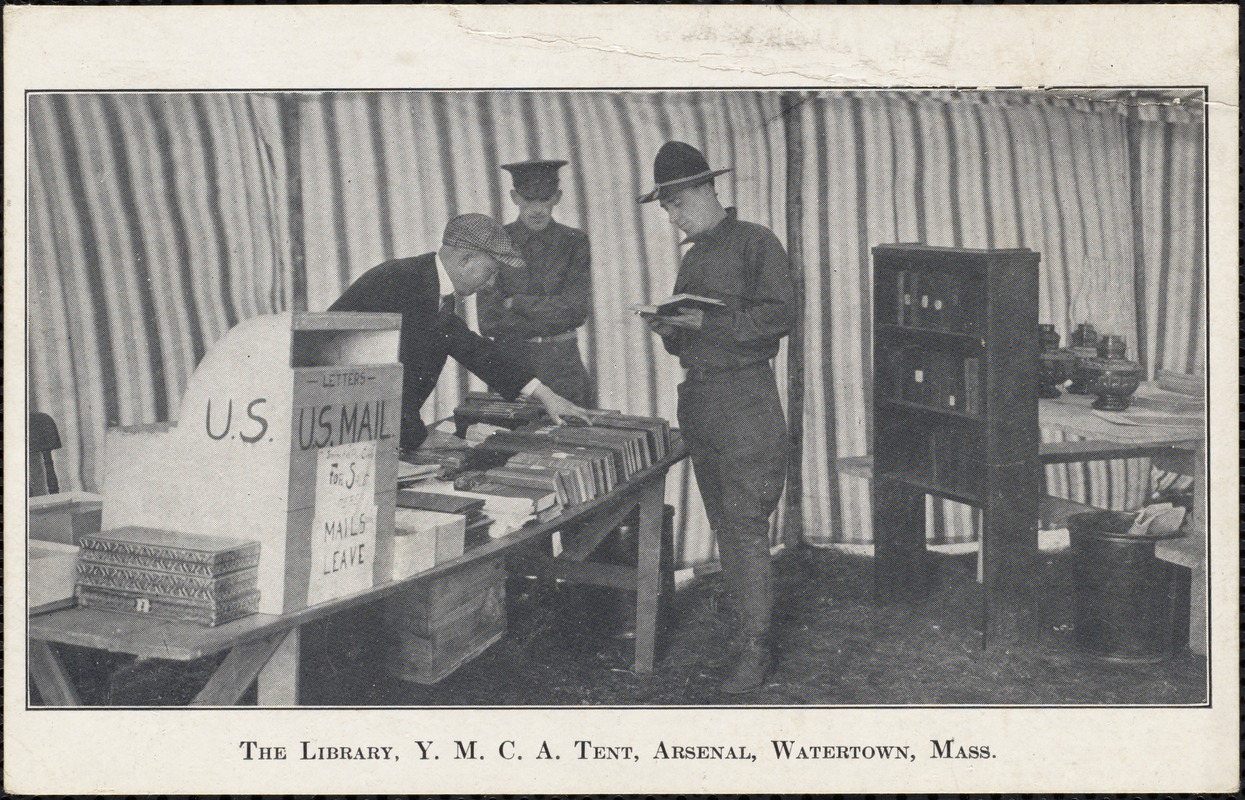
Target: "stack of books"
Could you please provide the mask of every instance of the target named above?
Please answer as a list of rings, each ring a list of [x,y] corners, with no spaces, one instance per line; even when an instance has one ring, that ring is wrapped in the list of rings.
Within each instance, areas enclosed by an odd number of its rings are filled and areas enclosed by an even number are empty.
[[[449,494],[437,491],[425,491],[421,488],[399,489],[396,496],[396,504],[399,509],[418,510],[463,516],[465,541],[468,546],[488,538],[488,530],[493,520],[484,512],[484,501],[479,498]],[[434,485],[445,486],[434,482],[426,482],[417,486],[425,488]]]
[[[542,404],[531,399],[506,400],[496,393],[488,392],[467,392],[463,401],[454,411],[456,435],[463,437],[468,427],[474,424],[481,423],[511,430],[548,418]]]
[[[258,576],[259,542],[138,527],[125,527],[84,537],[80,543],[75,594],[79,605],[184,621],[213,626],[257,612],[259,599]]]

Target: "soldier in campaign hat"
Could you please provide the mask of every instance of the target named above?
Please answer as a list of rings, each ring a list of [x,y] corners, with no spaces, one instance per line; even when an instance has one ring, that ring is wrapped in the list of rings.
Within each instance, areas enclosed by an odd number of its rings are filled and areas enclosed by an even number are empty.
[[[494,342],[471,331],[454,310],[459,299],[474,293],[493,282],[499,273],[522,268],[524,262],[499,223],[484,214],[464,214],[451,219],[444,229],[441,249],[418,257],[394,259],[378,265],[359,276],[330,307],[329,311],[385,312],[402,314],[398,357],[404,367],[400,446],[404,450],[417,449],[428,435],[419,411],[434,389],[447,357],[451,356],[508,400],[525,393],[541,401],[556,422],[572,416],[592,423],[588,412],[562,397],[541,382],[524,362],[502,351]]]
[[[678,417],[708,517],[716,538],[733,618],[729,619],[731,632],[721,652],[708,665],[728,667],[720,689],[733,695],[761,688],[773,665],[771,625],[773,594],[769,547],[769,519],[777,504],[784,484],[787,455],[787,432],[771,362],[795,318],[795,294],[787,254],[775,234],[763,225],[738,220],[735,209],[721,206],[713,180],[730,169],[711,169],[704,155],[690,144],[674,141],[662,145],[654,160],[654,190],[638,198],[639,203],[658,201],[691,246],[682,258],[673,292],[713,297],[725,305],[711,310],[688,309],[676,316],[645,315],[649,328],[661,336],[666,351],[678,357],[687,377],[678,388]]]
[[[537,159],[501,165],[512,176],[513,188],[509,195],[519,210],[518,218],[505,226],[505,231],[525,260],[525,268],[502,272],[492,291],[481,293],[479,300],[480,330],[505,348],[530,364],[541,381],[559,394],[584,407],[593,404],[590,379],[579,352],[576,330],[584,324],[591,309],[590,248],[586,233],[554,221],[551,213],[561,198],[558,172],[568,161]]]

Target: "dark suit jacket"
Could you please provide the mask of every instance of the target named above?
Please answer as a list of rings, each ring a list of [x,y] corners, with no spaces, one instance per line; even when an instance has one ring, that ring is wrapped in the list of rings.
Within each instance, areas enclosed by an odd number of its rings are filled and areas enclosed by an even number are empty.
[[[447,357],[451,356],[505,398],[513,400],[534,375],[528,366],[503,353],[493,342],[471,331],[450,307],[442,308],[434,253],[416,257],[391,260],[370,269],[353,282],[329,310],[336,311],[402,313],[399,358],[404,367],[401,436],[401,448],[417,448],[427,435],[420,417],[420,409],[435,387]]]

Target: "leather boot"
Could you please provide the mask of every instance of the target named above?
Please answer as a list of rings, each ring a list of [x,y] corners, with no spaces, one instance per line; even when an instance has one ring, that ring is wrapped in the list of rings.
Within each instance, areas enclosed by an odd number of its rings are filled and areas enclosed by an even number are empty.
[[[733,695],[747,693],[762,687],[773,665],[773,658],[770,644],[766,636],[752,636],[746,638],[728,678],[720,686],[722,693]]]
[[[710,649],[701,659],[701,665],[710,669],[721,669],[734,663],[737,659],[744,646],[745,638],[736,628],[729,634],[722,632],[715,637],[714,642]]]

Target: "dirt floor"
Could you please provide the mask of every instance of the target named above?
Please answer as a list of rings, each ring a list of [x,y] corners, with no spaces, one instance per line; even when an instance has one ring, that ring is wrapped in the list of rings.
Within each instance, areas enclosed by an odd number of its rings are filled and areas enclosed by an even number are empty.
[[[521,581],[509,601],[507,636],[434,687],[389,678],[384,667],[387,657],[376,609],[306,627],[303,635],[302,701],[308,705],[465,706],[578,705],[899,705],[1198,704],[1206,701],[1206,660],[1185,650],[1165,663],[1144,666],[1103,663],[1078,654],[1074,642],[1070,560],[1066,555],[1046,558],[1034,581],[1037,600],[1024,609],[1010,609],[1002,616],[1011,621],[1026,617],[1025,635],[982,649],[977,624],[978,595],[972,558],[938,557],[939,587],[923,602],[879,607],[870,604],[871,560],[826,550],[803,549],[776,559],[778,663],[767,685],[750,695],[732,698],[717,691],[718,675],[700,663],[722,632],[718,580],[705,578],[676,593],[669,609],[656,671],[643,677],[630,671],[631,642],[615,635],[626,627],[621,597],[605,590]],[[85,702],[109,705],[152,705],[187,702],[204,682],[216,661],[187,664],[133,660],[64,648]]]

